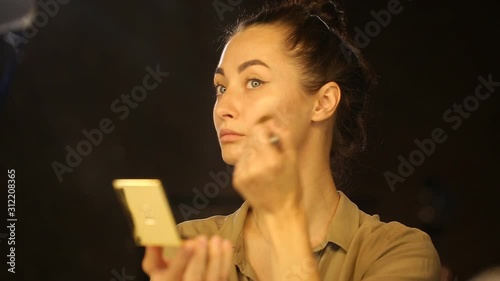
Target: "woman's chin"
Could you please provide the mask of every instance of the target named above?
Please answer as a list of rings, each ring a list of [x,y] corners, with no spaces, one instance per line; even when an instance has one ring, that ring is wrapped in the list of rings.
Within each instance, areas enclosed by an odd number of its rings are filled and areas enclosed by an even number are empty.
[[[229,165],[235,165],[239,156],[241,153],[242,152],[238,152],[236,149],[228,148],[222,148],[221,150],[222,158],[225,163]]]

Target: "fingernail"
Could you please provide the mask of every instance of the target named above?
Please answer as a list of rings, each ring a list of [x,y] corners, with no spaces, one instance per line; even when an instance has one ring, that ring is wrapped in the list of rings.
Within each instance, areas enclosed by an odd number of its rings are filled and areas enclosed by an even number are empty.
[[[183,245],[182,250],[186,255],[190,255],[193,250],[192,244],[188,242],[187,242]]]
[[[224,239],[223,243],[222,241],[223,247],[229,248],[232,248],[232,244],[230,240]]]
[[[218,236],[216,235],[212,237],[212,245],[218,247],[221,245],[221,238]]]
[[[199,239],[199,242],[200,246],[206,246],[207,244],[207,238],[205,236],[201,236]]]

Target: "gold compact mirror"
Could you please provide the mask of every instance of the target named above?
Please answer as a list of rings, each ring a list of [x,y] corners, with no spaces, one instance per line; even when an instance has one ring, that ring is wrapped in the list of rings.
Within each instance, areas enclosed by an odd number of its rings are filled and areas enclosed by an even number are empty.
[[[161,181],[156,179],[117,179],[113,181],[113,187],[123,206],[126,213],[130,220],[134,238],[137,245],[142,246],[159,246],[164,247],[164,255],[168,257],[172,257],[181,245],[181,241],[173,215],[166,195],[163,188]]]

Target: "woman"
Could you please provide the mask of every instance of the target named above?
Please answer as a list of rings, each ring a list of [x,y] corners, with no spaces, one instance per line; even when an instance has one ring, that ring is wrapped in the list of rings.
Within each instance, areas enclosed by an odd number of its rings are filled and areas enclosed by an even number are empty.
[[[187,221],[178,225],[181,234],[193,238],[186,241],[176,257],[171,261],[161,258],[161,248],[147,247],[143,267],[153,280],[337,280],[439,280],[440,270],[439,259],[428,235],[416,229],[406,227],[397,222],[381,223],[378,216],[369,216],[358,209],[336,186],[342,179],[346,159],[358,148],[364,146],[363,113],[367,94],[374,82],[372,73],[359,52],[347,36],[343,15],[334,2],[317,1],[292,1],[265,8],[259,13],[239,23],[229,34],[214,77],[217,99],[213,113],[215,127],[219,137],[223,160],[234,167],[233,185],[246,201],[236,212],[228,216],[216,216],[201,220]]]

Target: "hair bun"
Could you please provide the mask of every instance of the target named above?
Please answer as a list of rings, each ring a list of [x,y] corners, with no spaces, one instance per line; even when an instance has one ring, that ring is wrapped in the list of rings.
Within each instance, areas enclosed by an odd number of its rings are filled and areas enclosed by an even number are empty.
[[[323,0],[291,0],[292,4],[302,5],[310,13],[318,16],[331,27],[335,28],[340,34],[344,35],[347,31],[347,26],[344,11],[343,5],[340,1],[330,0],[331,1]]]

